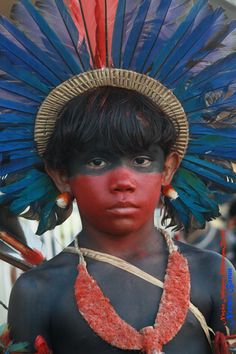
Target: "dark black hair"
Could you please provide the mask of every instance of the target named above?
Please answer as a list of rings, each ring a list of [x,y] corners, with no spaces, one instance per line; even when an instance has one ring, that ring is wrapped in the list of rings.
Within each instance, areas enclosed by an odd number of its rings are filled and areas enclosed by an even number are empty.
[[[113,87],[101,87],[96,89],[90,90],[76,97],[67,103],[57,120],[53,134],[46,148],[44,155],[44,159],[47,166],[55,170],[64,171],[68,171],[68,162],[72,156],[85,148],[89,143],[93,143],[100,138],[104,141],[109,151],[118,151],[126,154],[130,154],[145,150],[153,143],[159,144],[166,158],[176,140],[176,132],[173,124],[166,114],[147,97],[134,91],[126,89]],[[172,212],[166,210],[164,219],[172,218],[172,223],[175,218]]]
[[[176,139],[175,129],[169,118],[148,98],[134,91],[112,87],[103,87],[97,89],[91,90],[76,97],[67,103],[62,112],[56,124],[54,132],[44,154],[44,158],[48,166],[56,170],[66,170],[69,159],[76,152],[83,151],[85,145],[92,143],[101,137],[104,142],[108,150],[121,152],[125,154],[141,151],[149,147],[150,144],[157,143],[162,149],[166,157]]]

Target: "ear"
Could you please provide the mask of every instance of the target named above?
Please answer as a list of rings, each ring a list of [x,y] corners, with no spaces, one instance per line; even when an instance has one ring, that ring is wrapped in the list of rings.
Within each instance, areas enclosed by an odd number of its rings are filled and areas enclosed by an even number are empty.
[[[51,178],[58,189],[61,193],[67,192],[72,193],[71,190],[69,183],[69,179],[65,171],[60,171],[49,168],[51,167],[45,166],[45,169],[47,173]]]
[[[167,157],[164,164],[164,167],[162,175],[162,185],[165,186],[169,185],[180,163],[180,157],[178,153],[176,152],[171,152]]]

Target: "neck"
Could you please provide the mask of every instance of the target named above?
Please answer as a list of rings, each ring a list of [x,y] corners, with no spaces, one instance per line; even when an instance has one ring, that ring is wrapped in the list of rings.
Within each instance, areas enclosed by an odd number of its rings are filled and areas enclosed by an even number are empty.
[[[155,227],[153,223],[148,223],[138,230],[133,231],[128,233],[124,235],[114,235],[98,231],[94,229],[90,226],[84,225],[82,232],[79,235],[79,243],[80,247],[90,248],[95,250],[113,255],[125,259],[134,258],[141,258],[149,255],[158,253],[162,253],[166,247],[165,242],[161,234]]]

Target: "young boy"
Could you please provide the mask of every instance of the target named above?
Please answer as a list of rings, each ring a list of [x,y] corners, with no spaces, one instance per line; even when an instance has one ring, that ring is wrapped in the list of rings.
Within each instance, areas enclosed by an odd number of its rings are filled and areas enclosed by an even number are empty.
[[[9,309],[10,336],[15,341],[28,341],[32,353],[118,353],[134,351],[138,353],[202,354],[211,352],[211,333],[214,338],[216,353],[227,353],[228,347],[225,334],[235,330],[235,272],[229,263],[218,255],[175,242],[166,233],[154,228],[154,211],[161,199],[165,207],[164,219],[170,226],[204,227],[206,221],[218,216],[219,191],[235,193],[235,177],[230,162],[235,160],[235,103],[236,99],[234,37],[235,22],[226,24],[222,9],[213,10],[205,0],[198,0],[194,3],[175,0],[105,0],[57,0],[37,1],[36,9],[29,0],[19,0],[11,13],[16,26],[3,18],[0,19],[1,77],[0,152],[2,161],[0,187],[0,203],[7,206],[16,214],[39,221],[38,235],[55,227],[67,218],[71,210],[71,200],[75,198],[80,212],[83,228],[73,244],[58,256],[23,275],[17,282],[12,292]]]
[[[170,120],[148,99],[138,93],[118,88],[105,87],[96,89],[77,97],[68,103],[56,125],[53,136],[48,145],[44,157],[47,170],[61,192],[69,192],[76,200],[80,212],[83,228],[78,237],[79,246],[110,254],[123,259],[164,282],[169,255],[167,244],[162,234],[154,225],[154,211],[160,201],[161,189],[170,183],[179,162],[178,154],[170,150],[175,140],[175,130]],[[122,353],[126,351],[112,346],[94,333],[79,311],[74,293],[79,255],[64,252],[50,261],[23,275],[16,284],[12,292],[9,310],[9,321],[12,337],[17,341],[29,341],[33,353],[35,338],[39,335],[43,336],[54,353]],[[161,289],[132,274],[108,264],[86,258],[88,272],[95,279],[115,310],[123,320],[138,330],[154,324],[162,294]],[[191,281],[191,302],[202,312],[208,325],[215,331],[226,331],[221,316],[221,289],[222,285],[221,266],[221,257],[213,252],[202,251],[176,241],[180,252],[187,259]],[[212,353],[206,336],[197,318],[188,310],[187,316],[176,336],[162,348],[165,353],[186,354]],[[232,269],[234,283],[235,272],[231,264],[226,260],[226,269]],[[226,323],[233,331],[236,324],[228,319]],[[235,318],[236,300],[234,295],[232,319]],[[110,332],[117,330],[110,317]],[[168,312],[164,315],[178,321],[175,315]],[[177,287],[174,296],[179,296]]]

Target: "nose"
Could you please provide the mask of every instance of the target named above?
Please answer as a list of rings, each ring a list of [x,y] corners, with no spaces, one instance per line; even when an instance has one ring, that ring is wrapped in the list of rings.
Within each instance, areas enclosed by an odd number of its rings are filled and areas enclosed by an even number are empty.
[[[136,189],[136,181],[132,172],[132,171],[126,168],[122,167],[116,169],[114,169],[110,177],[110,188],[111,192],[134,192]]]

